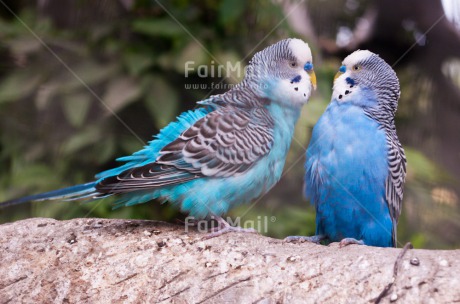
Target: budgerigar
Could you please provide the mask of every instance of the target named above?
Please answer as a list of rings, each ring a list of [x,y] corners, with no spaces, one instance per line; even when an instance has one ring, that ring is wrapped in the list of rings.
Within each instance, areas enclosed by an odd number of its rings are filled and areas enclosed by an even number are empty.
[[[299,117],[302,106],[307,102],[316,83],[316,77],[313,70],[312,55],[308,44],[298,39],[285,39],[255,54],[248,66],[243,81],[227,92],[199,102],[200,108],[183,113],[173,122],[168,125],[143,149],[130,156],[119,158],[125,165],[97,174],[94,182],[4,202],[0,206],[12,205],[30,201],[54,199],[96,199],[113,195],[117,196],[115,207],[136,205],[155,199],[171,203],[197,219],[214,217],[219,222],[221,234],[239,228],[231,226],[220,217],[233,207],[252,200],[264,194],[277,183],[280,178],[293,135],[294,127]]]
[[[317,243],[324,239],[334,242],[339,240],[341,246],[349,244],[363,244],[384,247],[396,246],[396,233],[398,220],[401,210],[406,170],[406,160],[404,151],[397,137],[394,119],[400,93],[399,81],[393,69],[377,55],[367,50],[359,50],[346,57],[335,78],[331,102],[315,126],[306,155],[305,194],[316,208],[316,235],[312,237],[292,236],[287,238],[288,241],[309,241]]]

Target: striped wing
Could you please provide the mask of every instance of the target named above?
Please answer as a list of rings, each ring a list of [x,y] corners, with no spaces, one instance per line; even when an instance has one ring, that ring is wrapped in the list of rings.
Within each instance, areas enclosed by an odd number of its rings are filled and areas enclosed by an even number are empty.
[[[205,177],[227,177],[242,174],[249,170],[254,164],[269,152],[273,144],[273,121],[266,108],[243,109],[239,108],[225,107],[210,113],[181,134],[178,138],[163,148],[154,162],[127,170],[118,175],[104,179],[96,187],[98,191],[105,193],[122,193],[183,183],[195,179]]]
[[[404,151],[399,141],[395,130],[391,130],[390,134],[387,135],[387,140],[389,147],[388,153],[389,173],[386,182],[386,197],[389,207],[391,216],[393,220],[393,243],[396,247],[396,227],[401,211],[406,171],[406,159]]]

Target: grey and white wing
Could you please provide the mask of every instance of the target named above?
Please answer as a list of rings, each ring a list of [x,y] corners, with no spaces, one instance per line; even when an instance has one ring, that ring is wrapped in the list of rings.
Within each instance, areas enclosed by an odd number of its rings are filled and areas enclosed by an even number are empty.
[[[226,177],[241,174],[247,171],[260,159],[270,151],[273,144],[273,120],[265,108],[244,109],[236,108],[224,108],[211,113],[186,131],[176,140],[164,147],[161,152],[156,162],[210,177]]]
[[[99,191],[114,193],[122,193],[183,183],[195,179],[206,177],[224,177],[233,176],[245,173],[271,150],[273,143],[273,129],[274,123],[266,108],[245,109],[224,107],[216,110],[199,120],[176,139],[161,149],[155,161],[145,165],[127,170],[116,176],[102,180],[97,187]]]
[[[398,222],[401,211],[406,173],[406,159],[405,154],[394,129],[387,137],[388,147],[388,155],[389,173],[386,182],[386,197],[393,223],[393,241],[395,247],[396,245],[396,226]]]

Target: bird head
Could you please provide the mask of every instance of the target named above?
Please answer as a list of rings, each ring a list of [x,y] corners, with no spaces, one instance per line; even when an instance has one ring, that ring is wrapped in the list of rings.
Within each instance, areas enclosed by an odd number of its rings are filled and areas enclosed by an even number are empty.
[[[334,79],[332,99],[340,103],[345,102],[349,102],[362,107],[373,107],[378,106],[392,109],[393,115],[396,109],[400,93],[399,82],[395,72],[384,60],[377,55],[367,50],[357,50],[345,58]]]
[[[281,103],[285,106],[300,106],[307,102],[311,94],[312,89],[316,88],[316,76],[314,72],[311,51],[307,43],[299,39],[286,39],[274,44],[255,54],[247,68],[244,82],[253,86],[255,93],[261,97],[270,99],[273,102]]]

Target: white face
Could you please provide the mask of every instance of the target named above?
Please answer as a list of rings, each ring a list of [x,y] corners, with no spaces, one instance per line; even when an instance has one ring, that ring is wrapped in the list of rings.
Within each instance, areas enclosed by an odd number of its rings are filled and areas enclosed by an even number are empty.
[[[314,76],[313,69],[307,71],[304,66],[308,63],[312,64],[312,55],[308,44],[299,39],[292,39],[289,44],[292,53],[296,60],[288,63],[289,74],[293,75],[288,79],[284,79],[280,81],[273,92],[275,99],[297,106],[301,106],[307,102],[311,94],[313,86],[312,81],[312,77],[314,77],[314,82],[316,86],[316,76]]]
[[[335,79],[333,89],[332,100],[336,99],[339,102],[345,102],[350,100],[355,95],[359,92],[360,88],[354,82],[349,80],[355,78],[356,73],[359,73],[360,69],[359,63],[365,60],[369,57],[373,55],[373,53],[367,50],[359,50],[354,52],[345,58],[340,69],[345,69],[345,71],[339,71],[340,76]]]
[[[298,60],[300,62],[305,64],[307,62],[312,62],[312,54],[308,44],[303,41],[299,39],[291,39],[291,40],[289,44],[289,48],[291,49],[292,53]]]

